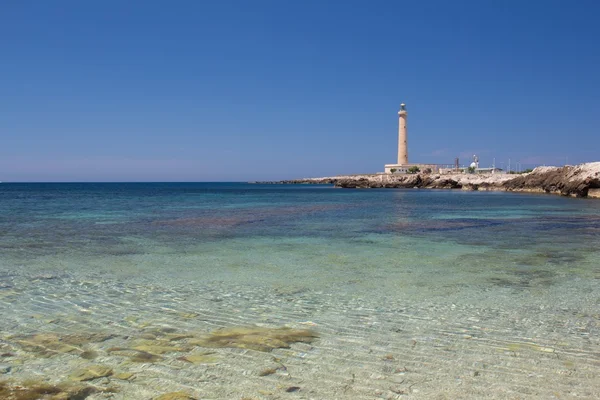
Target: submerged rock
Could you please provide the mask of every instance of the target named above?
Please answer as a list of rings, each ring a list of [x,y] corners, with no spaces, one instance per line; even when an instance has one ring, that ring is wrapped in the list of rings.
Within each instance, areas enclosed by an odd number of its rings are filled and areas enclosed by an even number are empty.
[[[184,392],[170,392],[172,393],[167,393],[154,398],[154,400],[195,400],[197,399]]]
[[[158,355],[171,352],[179,352],[187,350],[183,347],[178,346],[174,346],[168,341],[162,341],[143,340],[136,342],[132,348],[136,350],[153,354]]]
[[[145,330],[139,337],[142,339],[151,340],[174,341],[178,341],[189,338],[193,338],[193,334],[183,333],[177,333],[176,329],[168,327],[154,327]]]
[[[140,350],[131,349],[127,348],[114,347],[108,349],[107,352],[112,354],[113,353],[119,356],[127,357],[133,362],[147,363],[151,363],[159,361],[163,359],[160,355],[153,354]]]
[[[292,343],[300,342],[309,343],[315,340],[318,336],[313,330],[294,329],[285,327],[281,328],[247,327],[233,327],[212,332],[210,335],[188,342],[191,344],[196,344],[205,347],[218,347],[241,348],[267,352],[271,351],[276,348],[289,348]]]
[[[56,395],[62,392],[61,388],[42,382],[34,382],[30,381],[19,385],[10,385],[6,382],[0,382],[0,398],[7,400],[34,400],[47,395]]]
[[[214,363],[218,361],[218,357],[214,353],[210,352],[205,352],[203,353],[197,353],[184,356],[178,358],[179,360],[188,362],[196,364],[207,364]]]
[[[116,392],[114,388],[101,389],[91,386],[76,384],[63,383],[55,385],[42,381],[32,380],[29,380],[18,383],[4,381],[0,383],[0,398],[4,400],[37,400],[41,399],[62,400],[84,400],[93,393],[102,392]]]
[[[24,351],[31,352],[43,357],[50,357],[57,354],[61,354],[80,351],[81,350],[77,347],[61,340],[61,337],[55,334],[47,333],[42,333],[26,336],[16,337],[10,339],[16,339],[16,343],[19,344]]]
[[[57,354],[72,353],[78,353],[83,354],[87,352],[80,347],[89,343],[99,343],[114,337],[113,335],[98,333],[82,333],[65,335],[61,335],[53,333],[39,333],[37,334],[11,337],[10,339],[15,341],[24,351],[31,352],[43,357],[50,357]],[[92,354],[88,353],[88,356]]]
[[[83,345],[89,343],[98,343],[103,342],[114,337],[116,335],[97,332],[92,333],[83,333],[71,334],[65,335],[60,337],[60,340],[66,343],[77,346]]]
[[[108,367],[100,365],[91,365],[91,366],[77,370],[69,376],[70,379],[76,381],[87,381],[109,376],[113,375],[113,370]]]
[[[274,374],[277,372],[277,368],[267,368],[263,370],[257,375],[262,376],[266,376]]]
[[[96,351],[92,350],[84,350],[80,355],[82,358],[90,360],[94,359],[98,357],[98,353]]]
[[[162,360],[163,358],[157,355],[141,351],[138,351],[137,353],[131,356],[130,355],[130,360],[134,362],[145,363],[153,363]]]
[[[128,381],[131,380],[135,378],[135,374],[130,372],[123,372],[113,375],[113,377],[120,380],[124,380]]]
[[[183,334],[171,333],[164,336],[164,339],[170,341],[180,341],[186,339],[193,338],[193,335],[189,334]]]

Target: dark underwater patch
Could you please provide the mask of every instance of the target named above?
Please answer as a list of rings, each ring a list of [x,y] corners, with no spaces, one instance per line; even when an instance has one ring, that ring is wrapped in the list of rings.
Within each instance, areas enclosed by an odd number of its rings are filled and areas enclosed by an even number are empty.
[[[509,270],[505,272],[505,276],[498,276],[489,278],[488,281],[492,284],[496,286],[516,288],[545,287],[552,286],[557,275],[555,272],[542,269],[515,269],[513,270]]]

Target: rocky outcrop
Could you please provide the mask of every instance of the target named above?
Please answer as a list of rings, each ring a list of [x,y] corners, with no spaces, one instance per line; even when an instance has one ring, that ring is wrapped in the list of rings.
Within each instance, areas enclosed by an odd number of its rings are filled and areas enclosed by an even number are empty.
[[[398,175],[397,177],[391,178],[384,175],[377,175],[375,178],[361,177],[357,179],[347,178],[343,178],[337,179],[334,183],[335,187],[348,188],[405,188],[422,187],[423,181],[422,175]]]
[[[292,180],[272,181],[258,181],[248,182],[251,184],[309,184],[333,184],[338,180],[335,176],[330,178],[314,178],[296,179]]]
[[[472,174],[368,174],[294,180],[275,182],[263,182],[261,183],[312,184],[333,184],[337,187],[344,188],[420,188],[443,189],[459,189],[471,191],[507,191],[548,193],[559,194],[564,196],[600,198],[600,161],[576,166],[554,167],[538,167],[531,173],[515,175],[507,174],[490,174],[486,175]]]
[[[587,197],[594,198],[600,198],[600,188],[589,188]]]
[[[523,176],[519,176],[503,184],[504,189],[511,191],[544,192],[576,197],[587,197],[590,189],[595,189],[600,188],[600,163],[591,163],[573,167],[567,166],[558,168],[548,167],[541,167],[537,168],[531,173]]]

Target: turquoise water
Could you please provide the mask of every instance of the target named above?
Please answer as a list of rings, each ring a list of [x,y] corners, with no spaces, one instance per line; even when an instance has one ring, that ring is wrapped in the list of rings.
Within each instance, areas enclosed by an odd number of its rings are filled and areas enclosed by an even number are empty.
[[[72,381],[73,371],[95,365],[110,367],[114,374],[86,382],[100,389],[113,388],[117,393],[93,393],[88,399],[152,399],[163,393],[181,391],[200,399],[311,399],[600,398],[600,201],[522,194],[425,190],[340,190],[328,186],[191,183],[187,184],[2,184],[0,188],[0,367],[0,379],[15,382],[34,379],[55,383]],[[195,339],[224,328],[252,327],[312,329],[319,338],[266,352],[237,347],[207,348]],[[130,360],[139,345],[149,346],[156,359],[143,362]],[[206,354],[206,359],[190,363],[189,354]],[[118,372],[134,374],[128,380],[117,378]],[[170,341],[163,332],[183,336]]]

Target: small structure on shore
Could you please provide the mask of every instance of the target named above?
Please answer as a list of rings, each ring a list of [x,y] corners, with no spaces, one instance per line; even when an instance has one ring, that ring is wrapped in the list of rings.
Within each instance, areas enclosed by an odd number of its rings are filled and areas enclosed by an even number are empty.
[[[506,171],[499,168],[493,167],[485,167],[475,168],[469,171],[469,168],[463,167],[456,168],[454,167],[440,167],[437,172],[441,174],[455,174],[460,173],[464,174],[468,173],[477,174],[506,174]]]
[[[494,166],[488,168],[479,166],[479,158],[477,155],[473,155],[473,160],[469,166],[470,167],[460,167],[458,158],[455,159],[455,163],[453,167],[440,167],[438,171],[441,174],[455,174],[459,173],[484,174],[489,174],[506,173],[503,170]]]

